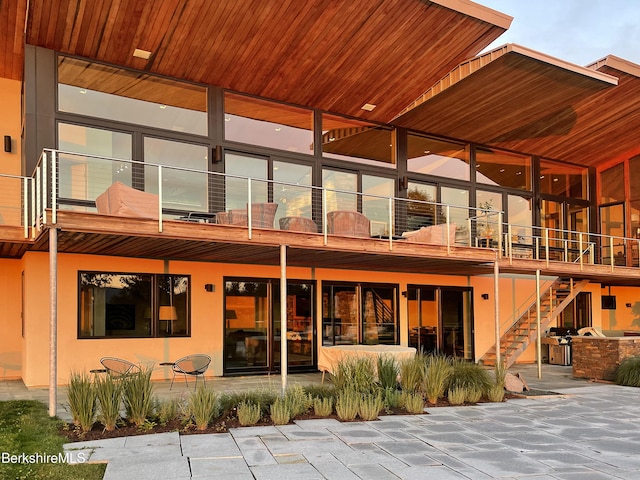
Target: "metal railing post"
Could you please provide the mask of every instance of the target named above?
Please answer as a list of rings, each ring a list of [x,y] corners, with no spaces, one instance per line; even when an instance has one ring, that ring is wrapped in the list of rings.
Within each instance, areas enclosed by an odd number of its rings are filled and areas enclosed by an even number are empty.
[[[503,240],[504,242],[502,231],[503,233],[503,223],[502,225],[503,218],[502,211],[498,212],[498,253],[499,257],[502,258],[503,256],[502,245],[503,247]]]
[[[47,204],[47,194],[46,190],[47,176],[47,157],[46,153],[43,153],[43,160],[41,166],[42,167],[39,181],[40,183],[41,209],[42,223],[43,225],[47,224],[46,212]]]
[[[322,228],[324,239],[324,245],[326,246],[328,243],[327,227],[328,227],[327,204],[327,194],[326,189],[322,188]]]
[[[252,201],[251,203],[252,195],[251,178],[247,178],[247,190],[248,194],[247,205],[247,217],[248,235],[248,239],[252,240]]]
[[[57,210],[56,212],[57,196],[57,152],[52,150],[51,157],[51,207],[52,211],[51,218],[52,224],[56,225],[57,219]]]
[[[610,261],[611,271],[615,270],[614,269],[615,262],[614,255],[614,240],[612,236],[609,237],[610,241]]]
[[[162,178],[163,174],[161,165],[158,165],[158,218],[159,222],[158,226],[159,232],[163,232],[163,216],[162,207],[163,201]]]
[[[510,265],[512,264],[513,258],[512,247],[513,249],[512,242],[512,225],[508,223],[507,228],[507,234],[506,247],[508,255]]]
[[[450,224],[450,205],[446,205],[445,211],[446,217],[446,234],[447,255],[450,255],[451,249],[450,250],[451,245],[449,232]]]
[[[544,228],[545,244],[545,251],[546,263],[547,269],[549,266],[549,233],[548,228]]]
[[[389,223],[388,235],[389,245],[389,250],[393,250],[393,238],[394,230],[393,207],[393,197],[389,197],[388,205]]]
[[[580,231],[578,239],[579,243],[579,252],[580,269],[583,270],[583,258],[584,254],[583,245],[583,233],[581,232]]]
[[[25,176],[22,183],[23,191],[22,212],[23,216],[24,236],[27,239],[29,235],[28,224],[28,212],[29,208],[28,195],[28,180]]]

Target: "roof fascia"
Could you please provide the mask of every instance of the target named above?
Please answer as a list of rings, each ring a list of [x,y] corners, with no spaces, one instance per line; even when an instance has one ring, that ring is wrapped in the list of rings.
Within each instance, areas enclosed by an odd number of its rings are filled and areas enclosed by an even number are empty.
[[[612,55],[607,56],[594,62],[586,67],[587,69],[598,70],[604,66],[607,66],[624,73],[638,77],[640,77],[640,65],[634,63],[628,60]]]
[[[506,30],[510,27],[513,17],[498,11],[492,9],[469,0],[430,0],[431,2],[452,10],[454,10],[477,19],[497,26]]]

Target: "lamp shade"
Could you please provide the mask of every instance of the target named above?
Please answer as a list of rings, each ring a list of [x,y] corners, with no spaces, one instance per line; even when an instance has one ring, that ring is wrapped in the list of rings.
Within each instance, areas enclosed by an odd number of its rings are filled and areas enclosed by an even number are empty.
[[[164,321],[174,321],[178,319],[176,307],[174,306],[160,306],[159,311],[159,320]]]

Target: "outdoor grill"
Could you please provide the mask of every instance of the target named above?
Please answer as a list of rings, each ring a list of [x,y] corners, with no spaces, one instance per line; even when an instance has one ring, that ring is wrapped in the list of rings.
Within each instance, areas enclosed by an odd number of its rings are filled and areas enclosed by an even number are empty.
[[[573,328],[553,327],[548,330],[547,336],[542,339],[542,343],[548,345],[549,350],[548,359],[549,363],[555,365],[562,365],[566,366],[571,365],[572,351],[571,353],[572,337],[574,335],[578,335],[578,331]]]

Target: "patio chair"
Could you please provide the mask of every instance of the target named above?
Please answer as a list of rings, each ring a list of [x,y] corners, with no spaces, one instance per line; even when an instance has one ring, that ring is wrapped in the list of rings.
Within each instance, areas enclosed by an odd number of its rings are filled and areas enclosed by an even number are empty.
[[[114,378],[120,379],[130,374],[140,372],[141,370],[139,366],[132,363],[126,360],[115,357],[104,357],[100,359],[100,363],[103,365],[105,372]]]
[[[170,387],[171,391],[175,378],[176,374],[180,374],[184,375],[186,385],[188,386],[187,374],[195,377],[196,385],[197,388],[197,382],[198,376],[202,376],[203,380],[206,385],[206,381],[204,374],[208,368],[211,361],[211,357],[204,354],[193,354],[180,358],[171,364],[173,375]]]

